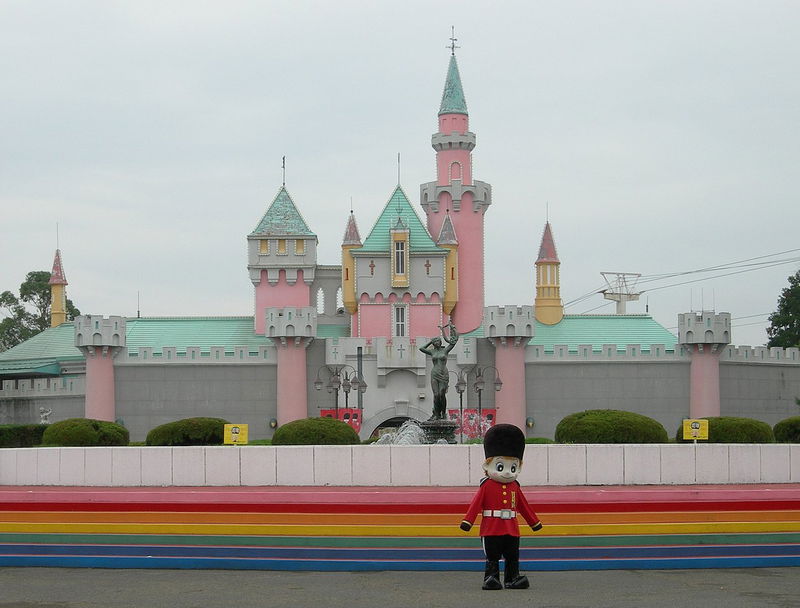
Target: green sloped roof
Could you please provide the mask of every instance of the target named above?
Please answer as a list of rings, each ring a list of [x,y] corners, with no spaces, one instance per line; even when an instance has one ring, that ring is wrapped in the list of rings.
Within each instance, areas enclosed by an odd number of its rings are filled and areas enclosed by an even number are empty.
[[[643,352],[649,352],[649,345],[664,344],[667,350],[673,350],[677,341],[674,335],[648,315],[565,315],[560,323],[553,325],[545,325],[536,321],[534,336],[528,344],[543,345],[546,352],[551,352],[556,345],[568,345],[570,350],[576,352],[579,345],[592,345],[594,351],[600,351],[603,344],[617,344],[618,350],[624,351],[627,344],[640,344]]]
[[[316,236],[309,228],[284,186],[281,188],[252,234],[253,235],[286,236]]]
[[[348,325],[326,324],[317,324],[317,338],[327,338],[350,337],[350,328]]]
[[[377,252],[390,253],[391,237],[390,232],[397,225],[398,215],[409,231],[410,253],[446,253],[446,251],[436,246],[428,231],[411,205],[401,187],[397,186],[375,223],[370,233],[365,240],[362,247],[353,249],[353,253],[366,252]]]
[[[455,55],[451,56],[440,106],[439,115],[456,113],[461,114],[468,114],[465,98]]]
[[[72,323],[65,323],[56,327],[47,329],[24,342],[0,354],[0,376],[7,378],[59,375],[60,371],[59,361],[82,360],[84,355],[74,345],[74,327]]]
[[[163,347],[175,347],[180,352],[185,352],[187,347],[198,347],[203,351],[208,351],[212,346],[225,347],[230,352],[234,346],[245,346],[254,352],[258,350],[259,346],[271,344],[271,340],[261,335],[255,335],[253,317],[197,317],[175,318],[128,318],[126,335],[128,351],[134,352],[141,347],[150,347],[157,351],[161,351]]]
[[[7,361],[53,359],[83,359],[82,353],[74,345],[74,323],[68,322],[53,328],[49,328],[34,336],[28,340],[0,354],[0,363]]]

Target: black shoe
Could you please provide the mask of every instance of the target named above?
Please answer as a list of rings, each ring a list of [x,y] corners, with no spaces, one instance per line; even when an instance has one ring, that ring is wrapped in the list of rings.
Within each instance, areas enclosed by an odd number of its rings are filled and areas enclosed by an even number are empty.
[[[512,580],[505,582],[505,589],[527,589],[531,586],[527,577],[523,575],[518,575]]]
[[[485,578],[482,588],[484,590],[500,590],[504,588],[500,581],[498,577],[494,576],[489,576]]]

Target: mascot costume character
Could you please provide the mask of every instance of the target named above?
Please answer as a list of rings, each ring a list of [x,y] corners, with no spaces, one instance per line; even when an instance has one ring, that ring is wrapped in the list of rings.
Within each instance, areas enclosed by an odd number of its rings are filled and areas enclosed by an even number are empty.
[[[501,590],[503,586],[500,581],[499,564],[501,557],[505,560],[504,573],[504,585],[506,589],[525,589],[529,587],[528,577],[519,574],[519,554],[520,536],[517,514],[521,515],[534,532],[542,529],[542,524],[527,502],[516,479],[521,467],[525,443],[524,433],[516,426],[509,424],[497,424],[488,430],[484,438],[484,448],[486,459],[482,466],[486,474],[460,525],[462,530],[469,532],[478,514],[482,515],[480,533],[486,558],[483,590]]]

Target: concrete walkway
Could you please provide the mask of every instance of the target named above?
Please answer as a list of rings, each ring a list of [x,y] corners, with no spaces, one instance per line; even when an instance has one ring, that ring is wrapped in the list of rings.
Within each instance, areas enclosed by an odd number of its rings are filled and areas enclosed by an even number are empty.
[[[310,573],[250,571],[57,569],[43,568],[0,568],[0,608],[206,608],[218,606],[265,608],[277,607],[418,608],[527,606],[569,608],[713,608],[795,608],[800,606],[800,568],[717,569],[713,570],[649,570],[544,572],[531,575],[532,588],[528,590],[485,592],[480,590],[481,576],[477,573],[447,572],[438,573],[416,572]]]

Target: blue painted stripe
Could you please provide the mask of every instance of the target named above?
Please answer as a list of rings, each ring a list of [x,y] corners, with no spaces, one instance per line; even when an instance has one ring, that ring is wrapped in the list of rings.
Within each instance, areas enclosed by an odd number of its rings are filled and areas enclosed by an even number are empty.
[[[433,561],[421,562],[401,560],[393,561],[362,561],[344,562],[321,560],[307,560],[212,558],[131,557],[60,556],[0,556],[0,567],[26,567],[30,566],[51,567],[195,569],[277,570],[282,571],[379,571],[383,570],[404,571],[483,571],[483,561]],[[761,567],[800,567],[800,556],[756,556],[746,557],[644,559],[552,560],[544,561],[528,560],[521,563],[522,569],[529,572],[535,571],[638,569],[750,568]]]
[[[218,546],[174,545],[4,544],[0,544],[0,555],[35,555],[185,557],[214,558],[351,560],[406,560],[418,562],[429,560],[484,560],[480,545],[470,548],[356,548],[298,547]],[[756,544],[750,545],[691,545],[647,546],[572,547],[522,548],[520,554],[522,560],[544,560],[577,559],[701,557],[791,555],[800,555],[800,544]]]

